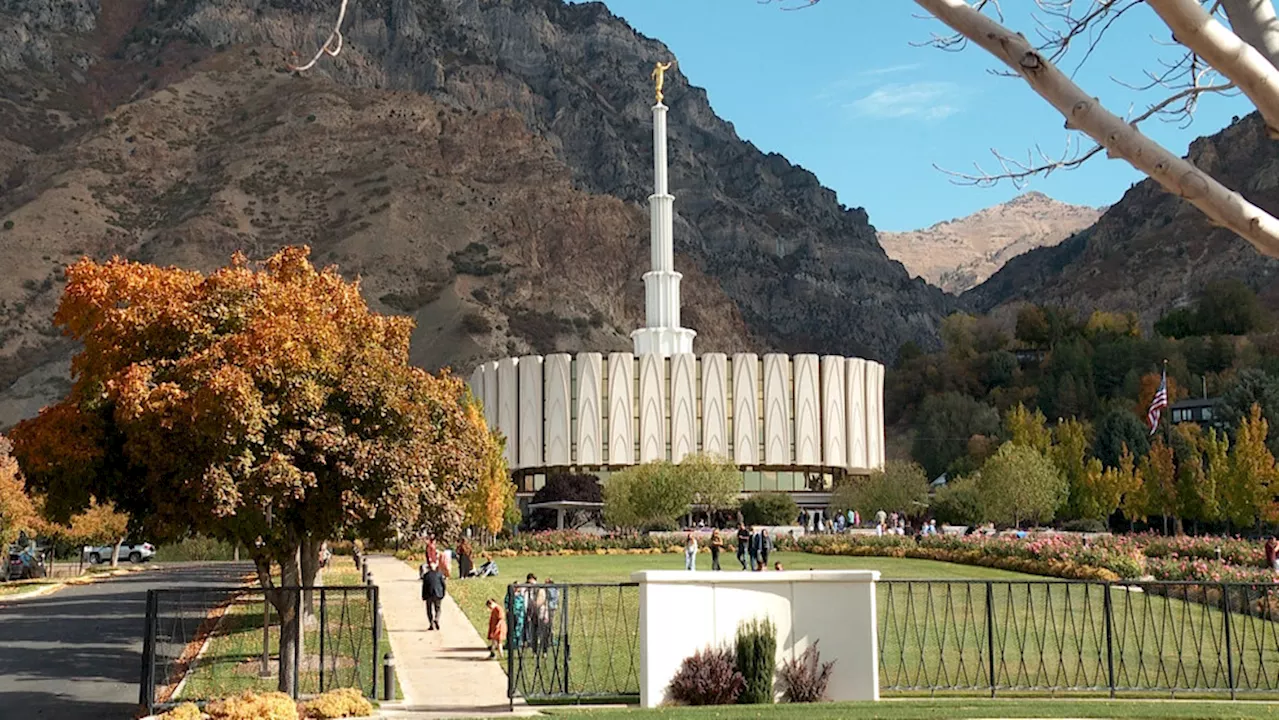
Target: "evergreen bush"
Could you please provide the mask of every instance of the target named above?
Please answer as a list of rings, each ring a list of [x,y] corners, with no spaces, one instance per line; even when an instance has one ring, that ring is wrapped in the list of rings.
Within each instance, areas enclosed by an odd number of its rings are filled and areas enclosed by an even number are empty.
[[[768,618],[741,623],[738,628],[735,645],[735,656],[738,670],[745,680],[745,687],[737,700],[744,704],[772,704],[774,700],[774,679],[777,642],[775,626]]]

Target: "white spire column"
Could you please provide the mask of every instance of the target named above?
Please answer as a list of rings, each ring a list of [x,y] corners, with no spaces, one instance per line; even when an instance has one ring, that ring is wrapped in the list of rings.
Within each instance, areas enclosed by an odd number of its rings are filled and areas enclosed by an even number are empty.
[[[668,191],[667,178],[666,131],[666,106],[659,102],[653,106],[654,132],[654,192],[649,198],[651,221],[651,271],[644,275],[646,298],[646,327],[632,332],[635,353],[668,356],[692,352],[692,345],[696,332],[680,326],[680,283],[682,275],[673,269],[673,197]]]

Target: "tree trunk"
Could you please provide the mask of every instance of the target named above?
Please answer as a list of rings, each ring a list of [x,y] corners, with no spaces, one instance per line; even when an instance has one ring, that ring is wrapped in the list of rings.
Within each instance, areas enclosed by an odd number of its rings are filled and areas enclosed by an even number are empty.
[[[1148,0],[1148,4],[1172,31],[1176,41],[1188,48],[1238,87],[1258,109],[1265,121],[1272,138],[1277,137],[1277,129],[1280,125],[1280,72],[1261,53],[1207,13],[1197,0]]]
[[[110,567],[114,569],[118,567],[120,550],[124,540],[124,538],[118,538],[113,547],[110,562]]]
[[[309,534],[303,537],[300,550],[300,562],[301,584],[304,588],[303,597],[303,605],[304,619],[310,622],[314,615],[314,591],[315,583],[320,567],[320,553],[322,542]]]
[[[1277,21],[1277,15],[1271,0],[1220,0],[1233,30],[1241,39],[1256,49],[1275,67],[1280,67],[1280,25]]]
[[[281,569],[281,587],[275,586],[270,574],[271,558],[261,555],[255,557],[255,563],[265,597],[277,611],[280,622],[278,665],[278,691],[296,697],[297,688],[295,682],[295,654],[300,637],[298,633],[299,593],[295,590],[288,590],[280,588],[295,588],[299,585],[298,546],[295,545],[275,558]]]
[[[1109,157],[1122,158],[1166,189],[1196,206],[1215,224],[1228,228],[1253,244],[1266,257],[1280,257],[1280,222],[1184,159],[1178,157],[1143,134],[1135,127],[1107,110],[1095,99],[1086,93],[1029,44],[1026,38],[1009,30],[961,0],[916,0],[918,5],[962,35],[982,47],[1022,76],[1027,83],[1066,118],[1068,128],[1083,132],[1107,149]]]

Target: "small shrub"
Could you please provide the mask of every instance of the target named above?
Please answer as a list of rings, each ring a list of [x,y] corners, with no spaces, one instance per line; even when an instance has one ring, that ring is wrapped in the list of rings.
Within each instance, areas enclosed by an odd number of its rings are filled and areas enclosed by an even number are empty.
[[[797,703],[816,702],[826,699],[826,691],[835,661],[821,662],[817,644],[817,640],[796,659],[785,661],[779,673],[783,691],[783,698],[788,702]]]
[[[680,669],[672,679],[670,685],[671,698],[685,705],[713,705],[732,704],[737,701],[746,684],[742,675],[736,668],[731,650],[708,648],[684,660]]]
[[[203,720],[204,716],[196,704],[189,702],[180,704],[169,711],[159,716],[160,720]]]
[[[256,694],[249,691],[234,697],[210,702],[206,707],[206,712],[212,720],[298,720],[298,709],[296,704],[289,696],[279,692]]]
[[[1063,523],[1063,529],[1072,532],[1078,532],[1097,533],[1106,532],[1108,528],[1104,522],[1095,518],[1089,518],[1085,519],[1075,519],[1067,521]]]
[[[735,655],[737,667],[745,681],[745,687],[739,698],[739,702],[745,704],[771,704],[774,700],[774,678],[776,654],[776,629],[772,622],[766,618],[739,624],[735,645]]]
[[[464,331],[470,334],[478,335],[490,333],[492,327],[490,321],[482,314],[475,312],[469,312],[463,316],[461,325]]]
[[[744,522],[749,525],[767,525],[772,526],[793,525],[798,514],[798,507],[788,494],[777,492],[763,492],[755,495],[743,501],[740,507]]]
[[[306,118],[307,123],[315,122],[317,117],[313,114],[309,114]]]
[[[326,692],[319,696],[300,705],[301,715],[306,718],[317,720],[328,720],[336,718],[361,717],[373,715],[374,710],[371,703],[364,698],[360,690],[353,688],[344,688]]]
[[[4,230],[11,230],[14,226],[14,220],[6,220],[3,224]]]

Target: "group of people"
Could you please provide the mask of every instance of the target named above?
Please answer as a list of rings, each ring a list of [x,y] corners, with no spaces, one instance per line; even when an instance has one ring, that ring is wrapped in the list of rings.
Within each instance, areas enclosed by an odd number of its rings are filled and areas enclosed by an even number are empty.
[[[773,541],[767,528],[762,528],[754,532],[740,521],[736,534],[736,557],[743,570],[762,571],[768,564],[769,556],[773,549]],[[713,571],[721,571],[720,555],[724,550],[734,547],[726,543],[718,528],[712,531],[709,543]],[[686,537],[685,550],[685,566],[688,571],[696,570],[696,561],[699,550],[697,538],[690,532]],[[781,563],[775,563],[774,570],[782,570]]]

